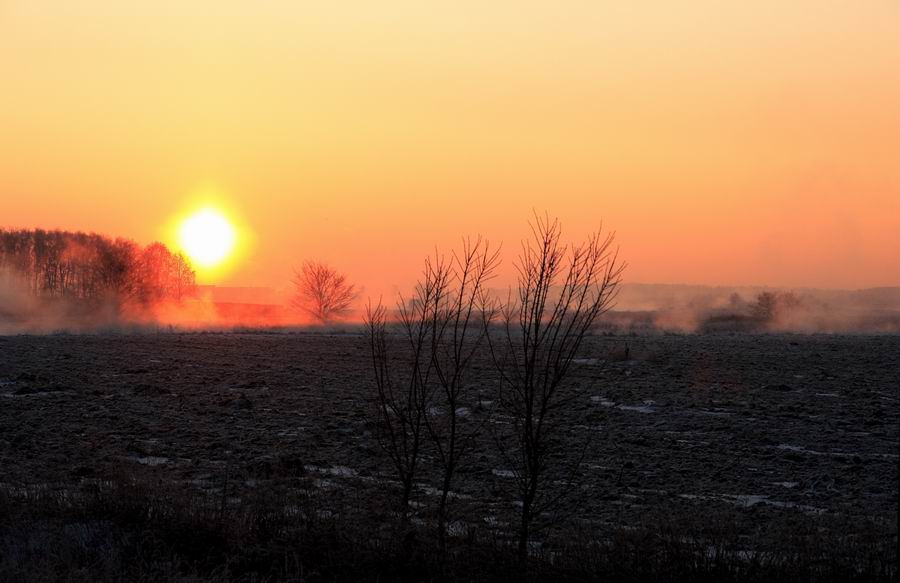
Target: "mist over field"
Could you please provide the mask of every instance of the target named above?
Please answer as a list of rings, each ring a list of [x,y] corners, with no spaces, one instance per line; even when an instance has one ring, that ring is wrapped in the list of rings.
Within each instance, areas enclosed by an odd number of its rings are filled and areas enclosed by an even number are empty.
[[[691,333],[733,332],[744,333],[786,332],[795,333],[895,333],[900,331],[900,288],[879,288],[864,290],[808,290],[795,291],[756,287],[739,288],[637,284],[623,284],[617,303],[597,324],[598,331],[617,333],[651,333],[668,332]],[[245,329],[301,330],[319,328],[316,322],[292,309],[284,293],[274,293],[270,288],[233,288],[208,286],[178,301],[160,301],[145,306],[125,305],[112,299],[88,304],[67,298],[41,298],[31,293],[22,278],[3,270],[0,274],[0,334],[72,332],[142,332]],[[340,325],[345,329],[361,325],[362,310],[357,306]],[[760,306],[760,294],[771,294],[771,306]]]
[[[226,329],[243,328],[295,328],[318,324],[356,326],[363,322],[366,305],[380,301],[398,318],[397,308],[416,294],[415,285],[405,289],[378,281],[355,282],[353,274],[345,274],[321,262],[306,259],[301,270],[286,255],[283,284],[280,288],[197,285],[197,272],[210,249],[206,244],[217,241],[217,230],[195,232],[194,249],[200,259],[193,259],[156,241],[145,246],[121,237],[75,231],[0,228],[0,334],[24,333]],[[880,333],[900,331],[900,287],[847,290],[832,289],[620,283],[594,329],[610,332],[642,333],[659,332],[711,332]],[[496,285],[484,289],[498,303],[517,297],[521,289]],[[322,310],[324,300],[338,290],[343,286],[340,310]],[[367,288],[395,288],[395,297],[372,299],[362,291]],[[492,278],[503,270],[502,255],[498,247]],[[520,267],[512,260],[501,282]],[[447,261],[438,252],[425,263]],[[559,285],[549,287],[550,296],[559,297]]]
[[[613,328],[637,331],[722,332],[863,333],[900,332],[900,287],[876,288],[857,290],[787,289],[763,287],[725,287],[627,283],[622,286],[614,311],[607,318]]]
[[[729,332],[746,333],[786,332],[795,333],[895,333],[900,331],[900,288],[876,288],[859,290],[781,289],[762,287],[726,287],[624,283],[614,306],[598,323],[597,330],[614,333],[655,333],[664,332],[697,333]],[[201,286],[180,300],[160,300],[144,305],[119,301],[112,298],[90,303],[69,298],[43,297],[34,294],[20,275],[9,269],[0,269],[0,334],[72,332],[142,332],[247,329],[298,330],[319,328],[318,323],[290,306],[290,290],[259,287]],[[362,324],[364,299],[360,299],[340,325],[352,329]],[[495,297],[505,297],[507,292],[494,289]]]

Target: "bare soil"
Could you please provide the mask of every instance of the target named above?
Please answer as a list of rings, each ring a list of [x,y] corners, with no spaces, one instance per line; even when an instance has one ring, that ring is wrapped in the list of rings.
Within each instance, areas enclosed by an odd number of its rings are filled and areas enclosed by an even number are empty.
[[[896,534],[900,429],[900,340],[899,336],[779,335],[710,335],[594,336],[571,376],[576,396],[567,430],[573,448],[591,438],[567,522],[600,529],[605,525],[629,526],[651,512],[667,515],[734,516],[748,529],[773,519],[809,516],[868,517],[892,524]],[[125,473],[192,488],[236,502],[244,492],[297,483],[334,496],[335,504],[372,514],[380,513],[391,484],[390,469],[368,422],[373,389],[366,339],[357,334],[313,334],[172,333],[153,335],[63,335],[0,337],[0,483],[18,491],[36,486],[60,489]],[[516,509],[504,494],[510,485],[509,468],[484,438],[466,461],[455,499],[462,527],[507,534]],[[476,365],[479,399],[466,412],[468,424],[487,421],[494,390],[494,371],[486,359]],[[426,472],[416,496],[424,510],[434,498],[437,478]]]

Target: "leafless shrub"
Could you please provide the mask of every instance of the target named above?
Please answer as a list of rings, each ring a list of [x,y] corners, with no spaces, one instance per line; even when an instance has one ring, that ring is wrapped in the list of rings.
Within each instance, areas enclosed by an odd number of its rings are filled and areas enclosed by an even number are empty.
[[[624,267],[613,247],[614,236],[598,231],[580,245],[568,246],[560,243],[561,229],[558,221],[536,215],[532,225],[532,238],[524,243],[516,265],[518,273],[517,290],[502,311],[502,330],[490,343],[494,361],[501,375],[498,402],[512,421],[509,434],[497,436],[497,445],[512,468],[517,502],[521,504],[518,544],[519,559],[524,566],[527,560],[529,538],[535,520],[541,513],[555,510],[563,495],[546,487],[548,468],[567,456],[559,433],[566,425],[560,410],[573,398],[571,387],[565,383],[567,374],[582,345],[584,339],[598,318],[612,306]],[[569,461],[569,476],[574,475],[583,456],[583,447],[581,456]]]
[[[346,316],[349,312],[358,294],[356,287],[348,281],[345,275],[318,261],[306,261],[300,269],[295,271],[293,282],[295,292],[291,301],[294,307],[305,312],[321,323],[327,323]]]

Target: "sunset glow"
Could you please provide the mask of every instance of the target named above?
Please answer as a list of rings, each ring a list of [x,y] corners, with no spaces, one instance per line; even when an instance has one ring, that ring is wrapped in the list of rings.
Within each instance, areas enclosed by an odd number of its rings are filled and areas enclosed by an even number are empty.
[[[256,239],[245,260],[219,263],[219,285],[287,287],[295,264],[313,257],[341,267],[373,296],[410,288],[423,256],[436,246],[448,249],[466,235],[481,234],[508,249],[517,249],[532,208],[559,217],[568,236],[581,237],[603,222],[616,233],[630,266],[627,279],[638,282],[845,288],[897,285],[900,264],[900,7],[895,0],[719,2],[708,0],[634,2],[476,3],[365,2],[352,4],[307,3],[153,2],[12,0],[0,3],[0,67],[4,72],[0,128],[0,219],[4,226],[55,227],[175,243],[168,221],[200,183],[214,183],[227,193]],[[497,284],[508,285],[514,273],[507,259]]]
[[[0,579],[35,583],[51,577],[96,581],[299,581],[311,573],[333,581],[672,581],[854,581],[897,583],[897,446],[900,434],[900,0],[473,0],[435,1],[0,0],[0,467]]]

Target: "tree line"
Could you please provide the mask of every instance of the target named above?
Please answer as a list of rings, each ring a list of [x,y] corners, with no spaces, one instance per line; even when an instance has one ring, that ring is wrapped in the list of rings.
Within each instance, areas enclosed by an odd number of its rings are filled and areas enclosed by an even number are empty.
[[[172,253],[163,243],[156,242],[143,247],[128,239],[107,237],[99,234],[56,230],[0,229],[0,271],[10,272],[19,278],[33,296],[43,298],[61,298],[86,302],[105,301],[132,302],[145,305],[167,300],[180,300],[195,292],[195,273],[185,258],[179,253]]]

